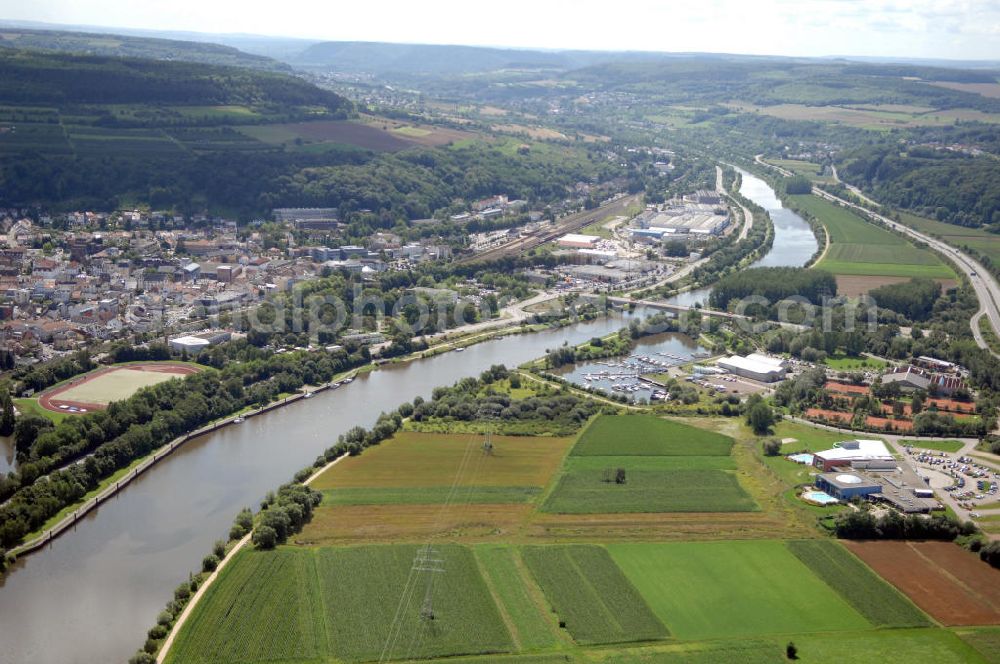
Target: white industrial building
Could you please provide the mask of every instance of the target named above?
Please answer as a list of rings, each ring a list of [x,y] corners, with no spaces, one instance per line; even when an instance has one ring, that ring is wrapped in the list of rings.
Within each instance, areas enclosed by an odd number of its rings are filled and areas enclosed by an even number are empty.
[[[170,340],[169,343],[171,349],[179,352],[186,351],[190,354],[196,354],[211,345],[210,341],[201,337],[191,336],[182,336]]]
[[[785,362],[781,359],[754,353],[745,357],[735,355],[721,359],[717,362],[717,366],[726,370],[733,374],[763,382],[772,382],[782,380],[786,372]]]
[[[881,440],[857,439],[837,443],[835,447],[828,450],[814,453],[813,458],[813,465],[825,472],[837,467],[845,467],[879,469],[891,469],[896,467],[896,461],[885,445]]]

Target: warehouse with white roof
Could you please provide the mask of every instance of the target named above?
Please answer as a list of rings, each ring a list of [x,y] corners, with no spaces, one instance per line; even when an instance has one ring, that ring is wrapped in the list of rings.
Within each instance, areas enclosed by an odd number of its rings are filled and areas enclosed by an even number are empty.
[[[736,355],[721,359],[717,362],[718,366],[736,375],[764,382],[775,382],[783,379],[786,372],[783,360],[755,353],[744,357]]]

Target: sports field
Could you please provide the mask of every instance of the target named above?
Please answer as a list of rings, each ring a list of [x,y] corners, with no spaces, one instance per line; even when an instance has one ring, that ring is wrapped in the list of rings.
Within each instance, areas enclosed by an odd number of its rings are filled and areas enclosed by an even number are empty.
[[[839,275],[853,275],[938,278],[943,279],[956,279],[953,271],[932,252],[912,245],[903,238],[864,220],[850,211],[813,195],[791,195],[796,206],[805,210],[821,221],[828,231],[831,245],[828,251],[815,266]]]
[[[180,378],[197,372],[198,368],[187,364],[156,363],[115,366],[97,370],[59,385],[39,395],[39,402],[42,407],[57,412],[77,412],[81,408],[89,410],[102,409],[112,402],[126,399],[142,388],[152,386],[176,378]]]
[[[784,633],[862,629],[869,626],[869,622],[800,561],[779,541],[738,541],[734,542],[688,542],[645,544],[614,544],[607,546],[612,557],[656,614],[677,637],[688,639],[699,639]]]

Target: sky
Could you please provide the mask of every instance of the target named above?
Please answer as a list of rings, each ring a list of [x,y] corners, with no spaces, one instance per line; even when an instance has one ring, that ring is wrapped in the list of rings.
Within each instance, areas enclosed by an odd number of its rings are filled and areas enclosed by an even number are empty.
[[[495,3],[472,0],[280,0],[0,0],[0,19],[39,21],[100,26],[221,33],[246,33],[314,39],[501,46],[528,48],[721,52],[766,55],[821,56],[836,55],[960,59],[1000,59],[1000,0],[504,0]]]

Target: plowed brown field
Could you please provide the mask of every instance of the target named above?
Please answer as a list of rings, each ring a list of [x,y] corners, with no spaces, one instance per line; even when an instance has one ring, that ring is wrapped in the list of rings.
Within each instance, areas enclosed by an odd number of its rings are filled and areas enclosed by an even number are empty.
[[[875,542],[844,542],[848,547],[878,573],[904,593],[923,610],[945,625],[985,625],[1000,624],[1000,570],[991,567],[955,544],[946,542],[912,542],[879,541]]]

